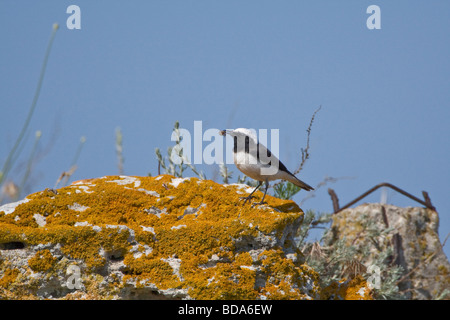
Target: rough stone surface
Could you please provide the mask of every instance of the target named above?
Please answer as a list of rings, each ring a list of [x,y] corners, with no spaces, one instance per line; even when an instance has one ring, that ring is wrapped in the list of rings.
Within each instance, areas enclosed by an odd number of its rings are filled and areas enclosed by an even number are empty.
[[[438,232],[439,219],[436,211],[419,207],[400,208],[392,205],[374,204],[364,204],[352,209],[347,209],[337,214],[333,218],[332,232],[334,240],[346,238],[347,243],[358,247],[369,246],[370,253],[359,257],[362,263],[368,268],[380,252],[392,248],[391,262],[403,267],[403,279],[399,285],[400,289],[408,293],[410,299],[434,299],[438,297],[450,299],[450,294],[445,295],[445,289],[450,289],[450,266],[439,239]],[[369,236],[370,231],[367,227],[369,219],[373,220],[376,229],[388,231],[381,233],[372,239],[374,232]]]
[[[266,196],[268,204],[254,207],[243,206],[238,197],[248,194],[247,185],[221,185],[211,181],[190,178],[182,179],[167,175],[155,177],[113,176],[81,181],[57,190],[48,189],[30,195],[22,201],[0,207],[0,299],[316,299],[322,297],[317,273],[304,263],[304,259],[293,240],[303,216],[301,209],[293,202]],[[358,288],[361,298],[365,293]],[[255,196],[262,197],[258,191]]]
[[[372,292],[369,285],[365,279],[364,279],[359,275],[351,279],[345,279],[340,281],[336,281],[331,284],[327,287],[323,289],[321,295],[321,299],[326,300],[372,300]]]

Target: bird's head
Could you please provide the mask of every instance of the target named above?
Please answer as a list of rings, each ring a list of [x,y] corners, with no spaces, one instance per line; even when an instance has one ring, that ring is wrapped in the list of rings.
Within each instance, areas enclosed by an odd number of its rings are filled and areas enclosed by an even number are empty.
[[[220,135],[224,136],[227,134],[233,137],[242,138],[248,137],[255,141],[257,141],[256,131],[254,130],[243,128],[239,128],[235,129],[228,129],[219,131]]]

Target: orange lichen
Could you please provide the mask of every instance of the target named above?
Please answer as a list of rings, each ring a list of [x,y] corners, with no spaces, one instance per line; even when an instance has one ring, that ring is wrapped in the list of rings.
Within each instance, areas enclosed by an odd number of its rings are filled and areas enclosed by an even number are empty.
[[[290,259],[285,258],[283,252],[280,248],[279,250],[266,250],[260,254],[265,273],[270,275],[265,286],[264,290],[269,299],[307,299],[309,298],[300,288],[307,286],[315,287],[318,281],[318,274],[306,265],[299,265]],[[307,273],[309,277],[304,277]],[[310,281],[310,283],[306,283],[306,281]],[[319,292],[315,292],[316,295]]]
[[[9,268],[4,271],[3,276],[4,277],[0,278],[0,288],[3,288],[8,289],[8,288],[16,279],[20,273],[21,272],[17,269],[9,269]]]
[[[334,282],[327,287],[322,290],[321,299],[331,300],[373,300],[372,290],[369,287],[365,279],[358,275],[354,278],[349,280],[343,280],[338,282]]]
[[[122,261],[124,276],[119,287],[134,282],[138,286],[151,284],[162,290],[173,288],[185,289],[192,299],[254,299],[263,295],[270,299],[306,297],[303,287],[311,287],[311,295],[317,294],[317,274],[308,267],[301,264],[302,258],[300,251],[295,253],[297,262],[287,258],[281,246],[264,251],[257,260],[247,252],[234,252],[238,240],[270,235],[279,241],[288,226],[300,223],[303,213],[294,202],[266,196],[267,206],[244,206],[238,198],[246,193],[240,186],[231,185],[226,186],[210,181],[193,178],[179,179],[169,175],[163,175],[156,177],[134,177],[114,176],[79,181],[69,186],[54,191],[46,190],[28,196],[29,202],[19,204],[11,214],[0,213],[0,243],[18,241],[28,245],[49,244],[60,244],[62,253],[68,258],[85,263],[87,276],[110,261]],[[42,250],[29,260],[30,268],[36,271],[47,271],[56,264],[48,250]],[[269,274],[265,287],[255,285],[260,273]],[[254,194],[260,198],[263,194],[258,191]],[[36,213],[41,217],[38,224]]]
[[[31,258],[28,260],[28,264],[33,271],[38,272],[45,272],[54,267],[57,261],[57,258],[56,258],[51,254],[49,250],[40,250]]]

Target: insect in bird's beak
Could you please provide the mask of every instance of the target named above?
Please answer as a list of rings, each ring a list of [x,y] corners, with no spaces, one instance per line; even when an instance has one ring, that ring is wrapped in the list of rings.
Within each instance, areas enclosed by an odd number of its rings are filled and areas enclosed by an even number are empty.
[[[219,130],[219,134],[223,136],[227,135],[226,134],[226,130],[221,130],[220,132]]]

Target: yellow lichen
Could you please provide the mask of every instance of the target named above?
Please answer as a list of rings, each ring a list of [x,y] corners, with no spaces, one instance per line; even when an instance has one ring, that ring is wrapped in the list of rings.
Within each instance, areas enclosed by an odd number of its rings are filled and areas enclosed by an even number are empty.
[[[282,250],[278,249],[279,250],[267,250],[261,253],[262,261],[262,265],[267,274],[271,275],[267,281],[264,291],[269,299],[304,299],[309,298],[299,288],[310,285],[312,287],[317,286],[318,280],[318,274],[307,266],[295,264],[292,260],[285,257]],[[305,274],[308,274],[307,279],[312,282],[309,284],[305,283]]]
[[[243,205],[239,198],[244,192],[237,186],[224,186],[211,181],[192,178],[176,179],[168,174],[155,177],[128,177],[114,176],[80,181],[55,191],[46,190],[28,196],[29,202],[19,204],[11,214],[0,213],[0,242],[20,241],[28,245],[49,244],[60,244],[62,253],[69,259],[83,261],[88,269],[84,271],[87,277],[113,259],[123,261],[125,274],[118,288],[132,282],[144,286],[150,283],[162,290],[173,288],[185,288],[193,299],[254,299],[263,294],[271,299],[286,298],[305,298],[302,287],[306,285],[305,281],[312,278],[313,284],[317,284],[317,274],[309,268],[287,258],[281,248],[266,250],[260,258],[262,262],[255,262],[248,252],[234,253],[237,240],[269,233],[281,240],[283,231],[291,224],[300,223],[304,213],[294,202],[279,199],[266,195],[267,206],[257,206]],[[30,268],[36,271],[46,271],[55,266],[55,259],[48,250],[42,250],[29,260]],[[257,268],[271,275],[264,290],[256,285]],[[45,217],[45,226],[40,225],[36,222],[35,213]],[[178,271],[173,268],[176,261],[180,261]],[[259,191],[254,194],[261,199],[262,195]],[[302,260],[299,250],[295,255]]]
[[[368,286],[366,280],[362,276],[358,275],[354,278],[349,280],[342,280],[338,282],[334,282],[327,287],[323,289],[321,295],[321,299],[330,300],[373,300],[372,290]]]
[[[8,288],[16,279],[20,273],[21,272],[17,269],[9,269],[9,268],[5,270],[2,278],[0,278],[0,288],[3,288],[8,289]]]
[[[53,255],[49,252],[51,251],[44,249],[46,250],[41,250],[37,252],[36,253],[33,257],[28,260],[28,264],[33,271],[38,272],[44,272],[54,267],[57,261],[57,258],[53,257]]]

